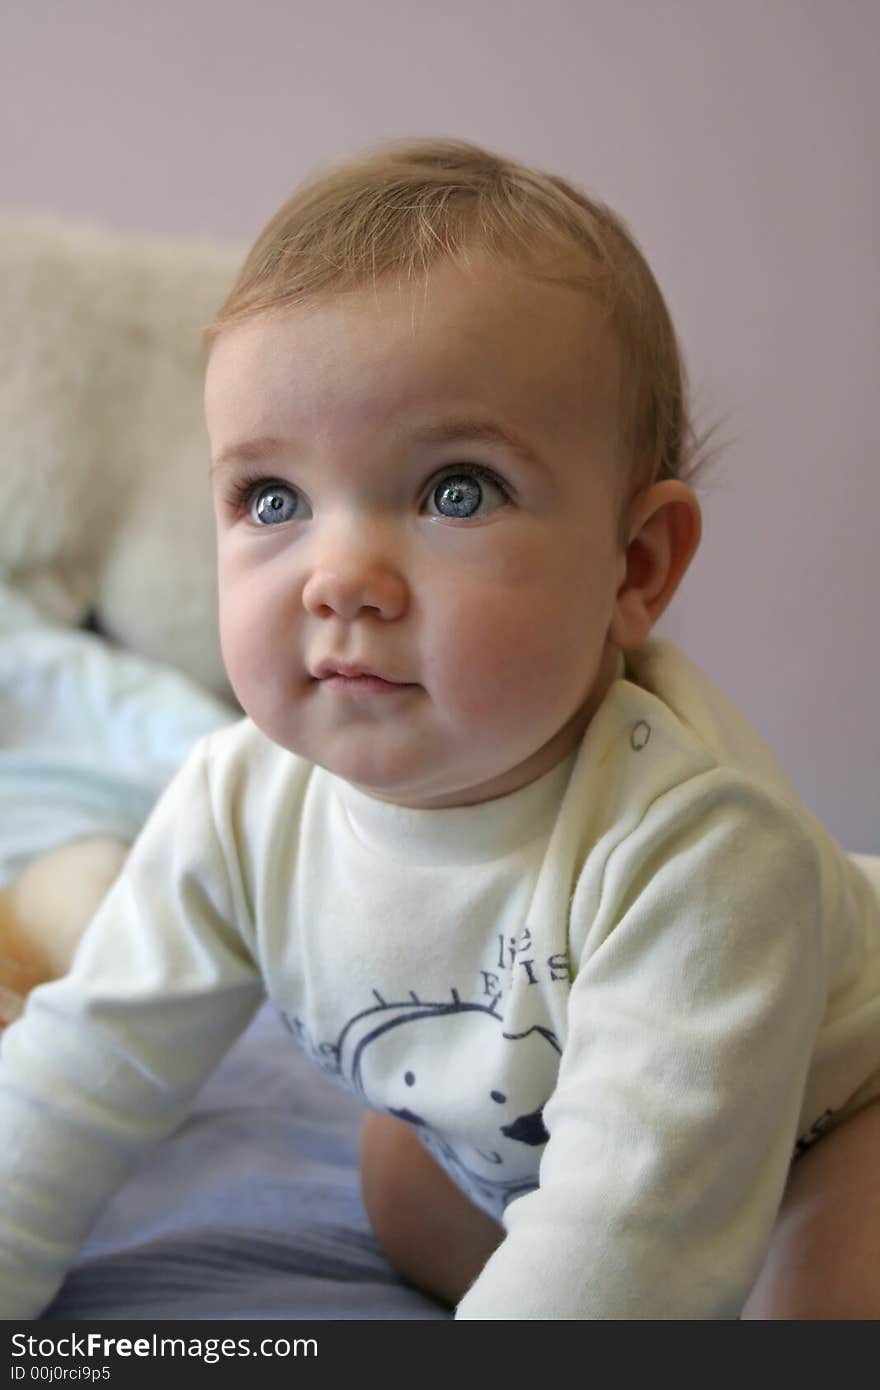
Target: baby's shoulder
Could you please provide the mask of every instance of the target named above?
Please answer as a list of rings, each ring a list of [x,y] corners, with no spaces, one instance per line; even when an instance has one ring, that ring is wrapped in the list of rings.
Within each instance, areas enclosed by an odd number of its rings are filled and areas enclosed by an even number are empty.
[[[678,854],[683,840],[712,847],[711,827],[723,821],[731,834],[758,840],[771,831],[789,841],[815,844],[825,836],[750,723],[712,682],[671,643],[651,642],[627,659],[625,671],[613,684],[584,738],[568,789],[568,810],[580,826],[583,867],[601,865],[613,853],[620,864],[629,849],[640,859],[645,844],[669,843],[669,852]]]
[[[798,801],[797,793],[782,768],[746,715],[706,672],[671,642],[654,640],[627,656],[625,678],[614,687],[630,705],[652,711],[650,716],[667,749],[689,763],[697,759],[720,770],[726,770],[732,778],[755,785],[791,804]]]

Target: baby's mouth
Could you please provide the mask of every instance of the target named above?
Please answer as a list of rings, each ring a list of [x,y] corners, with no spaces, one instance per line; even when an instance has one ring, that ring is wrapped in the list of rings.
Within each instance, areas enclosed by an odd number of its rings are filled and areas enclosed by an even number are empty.
[[[356,696],[389,695],[417,688],[415,683],[402,680],[371,667],[357,663],[327,659],[318,665],[313,676],[314,681],[321,687],[332,693]]]
[[[321,680],[341,678],[350,680],[371,679],[378,680],[386,684],[397,685],[406,685],[411,683],[398,678],[383,670],[358,662],[330,659],[325,659],[319,663],[314,673],[314,679]]]

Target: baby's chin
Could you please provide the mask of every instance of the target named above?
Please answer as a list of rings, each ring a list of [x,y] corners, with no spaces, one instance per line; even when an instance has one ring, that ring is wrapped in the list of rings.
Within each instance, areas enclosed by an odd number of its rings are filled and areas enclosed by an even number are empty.
[[[399,770],[396,777],[387,766],[379,770],[374,767],[330,758],[321,759],[313,757],[311,761],[347,783],[363,794],[381,802],[415,810],[446,809],[477,804],[491,799],[496,793],[484,791],[484,783],[452,778],[444,768],[443,773],[415,775],[411,770],[408,776]]]
[[[431,781],[403,783],[391,786],[386,779],[364,779],[353,776],[343,776],[345,780],[364,794],[386,803],[417,810],[435,810],[461,808],[483,804],[510,794],[538,779],[543,772],[530,773],[525,767],[519,766],[476,780],[441,778]],[[338,776],[343,775],[333,768],[327,767]]]
[[[353,725],[346,733],[337,729],[324,738],[321,730],[261,711],[247,712],[263,734],[278,746],[342,780],[376,800],[411,809],[447,809],[477,805],[505,796],[540,778],[568,749],[554,747],[556,739],[536,749],[528,745],[505,749],[485,738],[454,759],[448,746],[443,747],[445,730],[438,730],[433,737],[426,731],[407,730],[405,722],[367,729]]]

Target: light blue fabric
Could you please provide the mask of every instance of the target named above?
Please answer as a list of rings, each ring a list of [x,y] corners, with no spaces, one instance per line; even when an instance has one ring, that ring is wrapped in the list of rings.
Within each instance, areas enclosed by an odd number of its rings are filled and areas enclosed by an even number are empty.
[[[115,647],[91,633],[52,624],[22,595],[0,584],[0,885],[17,875],[33,856],[85,836],[109,834],[131,841],[136,835],[157,797],[198,737],[237,718],[237,712],[205,693],[180,674]]]

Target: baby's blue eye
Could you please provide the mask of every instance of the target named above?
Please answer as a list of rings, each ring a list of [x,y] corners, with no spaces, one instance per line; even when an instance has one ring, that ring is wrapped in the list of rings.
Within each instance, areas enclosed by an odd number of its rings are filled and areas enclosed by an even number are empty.
[[[254,496],[251,508],[251,515],[253,520],[263,525],[273,525],[290,521],[298,512],[301,500],[299,494],[289,486],[277,482],[264,487]]]
[[[501,484],[493,480],[489,474],[481,470],[448,475],[435,486],[430,497],[431,506],[436,509],[432,514],[452,519],[469,519],[481,511],[493,510],[505,500],[505,494]]]

